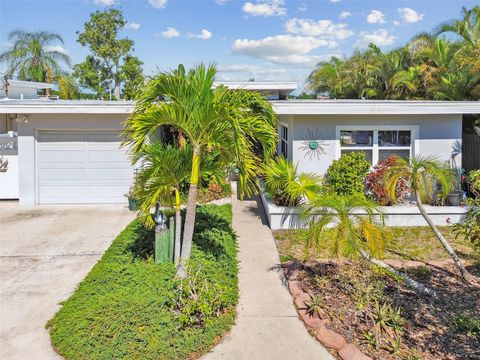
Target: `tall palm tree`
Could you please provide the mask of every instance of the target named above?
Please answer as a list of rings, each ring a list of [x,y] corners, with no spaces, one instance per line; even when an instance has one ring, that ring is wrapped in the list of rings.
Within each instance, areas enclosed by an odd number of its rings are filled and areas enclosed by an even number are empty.
[[[397,158],[395,164],[385,173],[385,184],[387,191],[392,199],[396,200],[396,189],[400,179],[406,180],[411,188],[420,212],[435,235],[454,262],[460,272],[463,279],[470,284],[472,277],[468,272],[449,243],[435,225],[429,216],[423,204],[424,201],[431,196],[437,183],[441,185],[441,190],[444,195],[448,194],[452,188],[453,180],[453,173],[449,168],[440,162],[434,157],[412,157],[409,161],[402,158]]]
[[[186,262],[190,256],[194,228],[198,182],[201,168],[200,164],[202,157],[212,151],[218,151],[218,167],[234,162],[239,170],[239,194],[252,194],[256,189],[256,177],[261,161],[261,155],[256,154],[259,147],[266,159],[272,156],[276,149],[277,139],[277,119],[270,105],[261,94],[244,90],[233,90],[221,85],[214,88],[213,84],[217,68],[213,65],[206,66],[201,64],[187,72],[182,64],[174,71],[161,73],[149,81],[137,99],[134,111],[127,121],[124,133],[124,145],[130,146],[134,154],[139,153],[152,134],[162,125],[169,125],[180,131],[192,148],[191,170],[180,264],[177,271],[180,276],[186,276]]]
[[[140,217],[148,226],[153,226],[154,222],[150,214],[151,209],[158,204],[169,206],[175,208],[175,226],[174,259],[175,264],[177,264],[180,256],[181,242],[181,202],[180,193],[181,183],[188,178],[191,168],[192,150],[191,146],[185,146],[182,148],[178,148],[171,145],[166,145],[159,142],[152,142],[143,146],[140,151],[134,159],[134,162],[140,164],[139,171],[136,175],[134,186],[134,196],[140,202],[138,212]]]
[[[57,41],[63,45],[63,39],[59,34],[46,31],[27,32],[22,30],[16,30],[9,33],[8,40],[13,43],[12,47],[8,50],[0,54],[0,62],[6,62],[8,65],[8,72],[10,76],[17,72],[19,80],[30,80],[44,82],[52,79],[52,77],[61,72],[61,65],[64,64],[70,66],[71,57],[51,44]]]
[[[424,88],[422,78],[425,71],[425,66],[418,65],[409,67],[407,70],[401,70],[393,75],[390,81],[392,90],[397,94],[393,96],[393,98],[412,99],[420,99],[424,98]]]
[[[462,12],[463,18],[443,23],[439,26],[435,32],[437,36],[448,32],[452,32],[456,34],[464,40],[468,47],[475,49],[478,49],[480,46],[480,5],[475,5],[472,9],[468,9],[463,6]]]
[[[416,291],[428,295],[436,296],[433,291],[378,259],[382,252],[384,239],[386,234],[383,226],[384,222],[384,215],[373,201],[367,199],[363,196],[355,195],[340,195],[333,193],[320,196],[305,207],[301,215],[308,226],[308,246],[318,246],[321,241],[329,241],[332,254],[337,257],[341,254],[348,257],[361,256],[372,263],[389,271],[404,279],[406,283]]]

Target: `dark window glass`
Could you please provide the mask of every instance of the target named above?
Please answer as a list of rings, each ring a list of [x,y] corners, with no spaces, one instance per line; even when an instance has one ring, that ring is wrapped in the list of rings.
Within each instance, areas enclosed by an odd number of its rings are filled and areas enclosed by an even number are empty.
[[[373,131],[341,131],[340,137],[341,141],[341,147],[350,147],[369,146],[373,146]]]
[[[379,136],[378,142],[379,140],[379,146],[383,147],[394,146],[410,146],[411,140],[411,131],[392,131],[388,130],[386,131],[379,131],[378,138]]]

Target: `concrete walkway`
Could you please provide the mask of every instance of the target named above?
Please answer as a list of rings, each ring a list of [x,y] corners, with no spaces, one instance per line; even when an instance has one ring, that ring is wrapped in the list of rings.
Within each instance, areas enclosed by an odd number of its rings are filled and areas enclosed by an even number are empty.
[[[70,295],[118,234],[133,218],[133,214],[123,205],[93,205],[20,207],[17,202],[1,201],[0,207],[0,360],[24,360],[28,359],[43,360],[62,359],[51,348],[49,335],[45,329],[45,324],[59,308],[59,303]]]
[[[240,268],[239,277],[240,296],[238,308],[238,319],[230,334],[208,354],[203,357],[204,360],[228,359],[235,360],[246,360],[259,359],[266,360],[333,359],[326,349],[310,336],[303,324],[298,318],[290,295],[287,289],[282,283],[279,271],[274,269],[280,262],[272,234],[266,222],[261,202],[253,201],[239,201],[234,198],[232,202],[233,208],[233,226],[238,235]]]

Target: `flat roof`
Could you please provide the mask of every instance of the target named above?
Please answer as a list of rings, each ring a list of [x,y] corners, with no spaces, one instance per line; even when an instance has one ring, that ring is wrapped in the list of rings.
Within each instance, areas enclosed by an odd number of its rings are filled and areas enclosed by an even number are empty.
[[[51,89],[56,84],[40,82],[28,81],[18,80],[12,79],[8,79],[8,82],[11,87],[27,88],[44,89]]]
[[[386,114],[480,114],[480,101],[414,101],[392,100],[274,100],[270,102],[278,115],[315,115]],[[133,101],[72,100],[20,99],[0,99],[0,113],[72,113],[89,114],[129,114],[133,109]]]

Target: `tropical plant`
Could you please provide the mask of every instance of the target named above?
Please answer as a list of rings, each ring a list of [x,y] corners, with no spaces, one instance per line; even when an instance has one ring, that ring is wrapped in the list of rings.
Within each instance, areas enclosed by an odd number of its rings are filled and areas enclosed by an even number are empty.
[[[58,84],[59,90],[58,94],[61,99],[78,99],[81,97],[81,93],[79,87],[74,78],[68,75],[64,74],[59,76],[56,80]]]
[[[364,153],[362,152],[353,151],[353,152],[341,155],[340,159],[334,160],[327,170],[326,173],[326,181],[331,190],[340,195],[350,195],[359,194],[363,195],[365,192],[365,188],[364,184],[366,175],[371,165],[366,159]]]
[[[188,178],[191,168],[192,150],[191,146],[186,146],[182,149],[169,145],[165,145],[159,142],[154,142],[149,144],[145,144],[135,158],[135,162],[141,164],[138,172],[135,177],[133,195],[139,203],[138,215],[148,227],[156,224],[150,213],[152,208],[158,204],[170,206],[175,209],[175,224],[174,261],[176,265],[180,256],[181,242],[181,207],[180,188],[183,181]]]
[[[261,148],[264,158],[272,157],[277,145],[277,119],[270,105],[260,93],[243,90],[231,90],[224,86],[212,88],[217,68],[213,65],[206,66],[201,64],[187,72],[181,64],[178,69],[168,72],[163,72],[152,78],[139,93],[133,113],[127,121],[123,133],[125,146],[129,146],[133,154],[139,154],[149,139],[160,127],[167,125],[181,132],[184,139],[192,148],[191,168],[180,264],[178,270],[179,276],[186,277],[186,263],[190,257],[195,220],[198,183],[201,169],[200,164],[202,158],[213,151],[218,154],[217,167],[221,168],[234,163],[239,171],[239,195],[252,194],[257,188],[256,178],[262,159],[257,153],[257,149]],[[169,99],[164,101],[158,99]]]
[[[296,206],[306,201],[312,201],[321,193],[321,179],[318,175],[311,173],[298,173],[297,167],[283,157],[279,156],[272,160],[265,163],[263,167],[263,176],[265,184],[265,192],[272,198],[274,203],[279,206]]]
[[[384,176],[387,171],[396,163],[396,156],[391,156],[378,162],[370,172],[366,175],[365,184],[367,194],[372,197],[380,205],[393,205],[397,202],[401,201],[409,194],[410,190],[405,179],[400,179],[396,188],[396,201],[394,202],[389,195],[385,186]]]
[[[480,198],[480,169],[475,169],[477,170],[471,170],[468,175],[468,177],[470,185],[470,191],[478,198]]]
[[[458,257],[456,253],[450,244],[438,229],[428,214],[423,204],[425,200],[431,197],[438,184],[441,188],[441,193],[444,197],[451,191],[454,180],[450,168],[432,156],[425,157],[417,156],[413,156],[408,161],[402,158],[397,157],[396,162],[385,174],[385,182],[388,193],[393,200],[396,200],[397,188],[402,178],[407,181],[415,197],[416,202],[421,214],[439,241],[452,259],[459,270],[463,279],[467,282],[471,282],[472,278]]]
[[[470,207],[464,219],[463,223],[454,224],[454,231],[457,237],[462,236],[471,242],[476,250],[480,251],[480,199],[475,199],[470,202]]]
[[[475,49],[478,49],[480,46],[480,6],[476,4],[472,9],[468,9],[463,6],[462,13],[462,18],[455,20],[443,23],[436,29],[435,33],[438,35],[448,32],[452,32],[456,34],[462,38],[468,47]]]
[[[22,30],[16,30],[9,33],[8,40],[13,44],[11,48],[0,54],[0,62],[6,62],[8,66],[7,72],[9,76],[16,74],[20,80],[30,80],[42,82],[52,82],[54,76],[61,73],[63,64],[69,66],[71,60],[69,55],[53,44],[56,42],[63,44],[63,38],[59,34],[46,31],[27,32]]]
[[[333,193],[323,195],[304,207],[301,216],[308,227],[307,234],[307,245],[318,247],[322,241],[330,241],[330,248],[333,255],[337,257],[341,254],[348,257],[360,256],[404,281],[416,291],[426,295],[435,296],[435,292],[376,258],[382,254],[386,233],[383,226],[384,220],[384,215],[374,202],[359,194],[349,195],[340,195]]]

